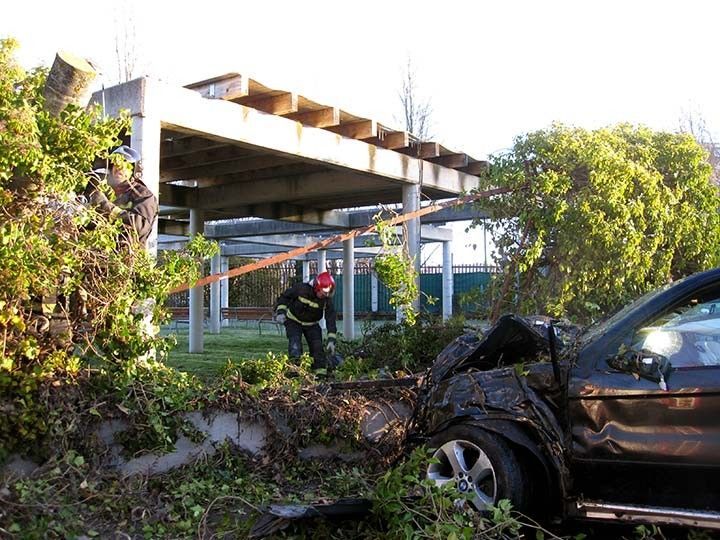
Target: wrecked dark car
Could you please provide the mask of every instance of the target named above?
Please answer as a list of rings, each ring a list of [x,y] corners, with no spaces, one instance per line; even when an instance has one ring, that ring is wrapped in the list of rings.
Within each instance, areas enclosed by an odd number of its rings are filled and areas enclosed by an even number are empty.
[[[427,476],[439,484],[451,482],[480,509],[507,497],[517,509],[555,517],[618,520],[685,525],[720,529],[720,296],[720,268],[688,277],[640,298],[610,318],[580,333],[547,319],[506,315],[481,339],[469,335],[458,338],[441,353],[428,374],[419,397],[416,427],[437,459],[427,466]]]

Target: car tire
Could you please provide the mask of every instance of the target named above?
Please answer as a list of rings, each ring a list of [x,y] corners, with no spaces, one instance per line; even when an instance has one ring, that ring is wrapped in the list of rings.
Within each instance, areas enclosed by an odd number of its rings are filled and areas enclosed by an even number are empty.
[[[426,478],[433,480],[438,486],[454,482],[459,492],[469,494],[469,501],[474,508],[481,511],[503,499],[509,499],[515,509],[522,511],[526,509],[528,504],[528,483],[517,455],[501,437],[488,431],[472,426],[459,424],[448,428],[432,437],[428,444],[437,463],[428,463],[426,470]]]

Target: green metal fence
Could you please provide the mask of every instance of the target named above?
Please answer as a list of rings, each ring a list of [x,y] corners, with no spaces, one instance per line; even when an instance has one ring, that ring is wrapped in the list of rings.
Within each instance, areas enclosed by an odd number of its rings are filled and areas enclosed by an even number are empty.
[[[381,282],[377,281],[377,308],[373,310],[372,299],[372,266],[368,264],[356,264],[355,273],[354,307],[356,313],[367,313],[376,312],[380,314],[394,313],[395,309],[389,304],[390,293],[387,287]],[[453,269],[453,312],[466,311],[473,311],[473,306],[460,305],[459,298],[473,292],[478,292],[484,289],[490,281],[492,275],[498,272],[497,267],[480,265],[455,265]],[[442,313],[443,306],[442,299],[442,266],[426,266],[421,269],[420,281],[421,297],[421,308],[432,313]],[[336,291],[334,302],[336,309],[341,312],[343,308],[342,275],[337,275],[336,280]]]

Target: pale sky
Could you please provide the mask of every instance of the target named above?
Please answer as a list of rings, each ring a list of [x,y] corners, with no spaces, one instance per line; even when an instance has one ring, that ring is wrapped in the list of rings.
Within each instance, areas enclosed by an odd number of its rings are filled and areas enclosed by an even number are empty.
[[[682,115],[689,111],[702,117],[715,136],[720,132],[720,84],[717,36],[720,2],[692,0],[670,2],[661,0],[545,1],[540,0],[430,1],[369,0],[233,2],[122,0],[115,1],[69,0],[58,2],[13,2],[4,6],[0,22],[0,37],[14,36],[22,44],[19,57],[25,66],[50,65],[57,50],[65,49],[99,63],[106,86],[117,83],[116,36],[122,27],[115,21],[124,15],[135,35],[138,75],[146,74],[180,85],[232,71],[254,78],[267,86],[295,91],[317,102],[339,106],[356,115],[374,118],[392,127],[401,127],[394,119],[400,112],[398,93],[406,60],[411,57],[419,84],[419,94],[431,98],[434,140],[479,159],[510,146],[515,136],[548,126],[555,120],[589,129],[621,122],[642,123],[656,129],[676,130]],[[469,258],[482,259],[481,253]]]

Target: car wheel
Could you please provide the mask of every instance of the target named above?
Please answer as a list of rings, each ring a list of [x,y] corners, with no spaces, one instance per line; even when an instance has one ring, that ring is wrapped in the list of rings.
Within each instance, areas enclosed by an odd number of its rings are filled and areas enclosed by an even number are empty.
[[[458,491],[469,496],[470,503],[478,510],[483,510],[503,499],[509,499],[517,510],[524,510],[527,502],[527,487],[518,458],[510,447],[501,437],[473,426],[455,425],[433,436],[428,445],[433,451],[434,462],[427,465],[426,477],[441,486],[453,482]]]

